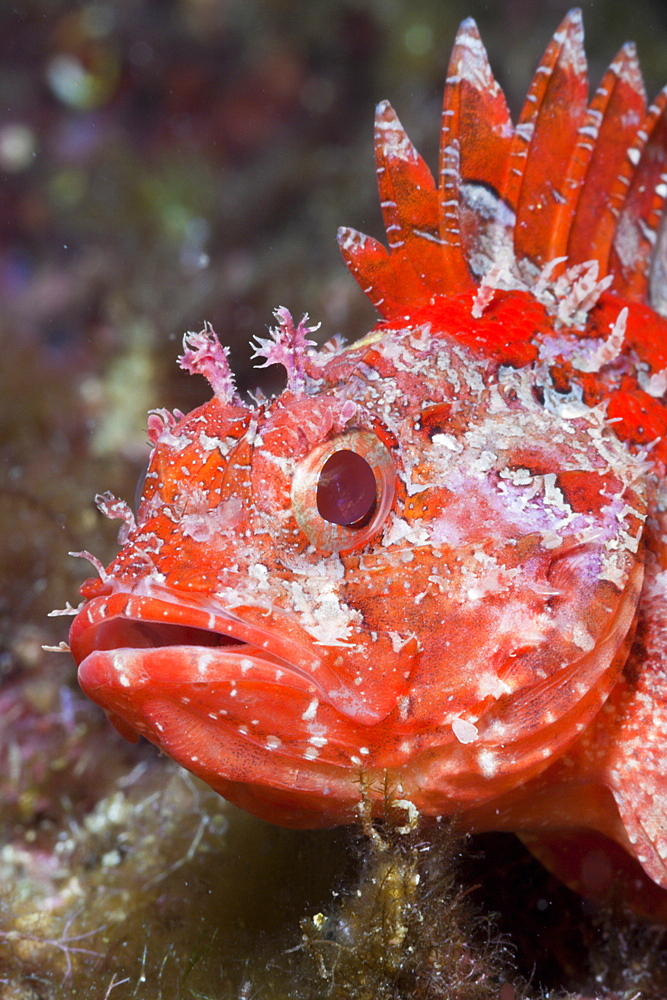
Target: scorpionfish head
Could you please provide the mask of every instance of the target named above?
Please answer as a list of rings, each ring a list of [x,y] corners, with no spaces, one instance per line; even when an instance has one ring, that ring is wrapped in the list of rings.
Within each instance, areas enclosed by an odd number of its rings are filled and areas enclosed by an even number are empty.
[[[249,409],[219,394],[186,417],[153,414],[150,427],[154,447],[135,524],[129,509],[108,496],[99,499],[106,514],[125,517],[125,544],[101,579],[83,586],[89,600],[72,625],[71,642],[83,690],[104,707],[125,734],[143,734],[227,797],[265,818],[290,825],[322,825],[354,820],[362,794],[381,805],[388,784],[424,812],[439,813],[486,801],[538,772],[567,747],[600,707],[617,677],[643,570],[637,555],[645,505],[634,462],[598,412],[559,398],[549,401],[534,377],[459,346],[449,331],[470,312],[468,302],[452,306],[446,323],[382,330],[349,349],[308,356],[299,347],[309,329],[281,311],[267,360],[283,354],[291,386],[272,402]],[[213,386],[228,382],[223,353],[209,329],[186,340],[185,366],[208,373]],[[479,336],[518,307],[510,295],[473,327]]]

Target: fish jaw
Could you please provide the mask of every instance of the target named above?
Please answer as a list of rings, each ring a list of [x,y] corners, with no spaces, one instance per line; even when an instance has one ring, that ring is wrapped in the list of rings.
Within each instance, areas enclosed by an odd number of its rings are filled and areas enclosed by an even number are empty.
[[[275,682],[276,665],[251,654],[203,652],[191,646],[170,646],[147,651],[132,648],[92,652],[79,666],[79,683],[89,698],[103,707],[112,723],[126,739],[142,735],[228,800],[270,822],[284,826],[308,828],[354,822],[360,791],[350,768],[318,767],[316,762],[303,761],[301,767],[293,748],[287,743],[274,716],[284,713],[299,721],[315,698],[315,686],[299,675]],[[304,753],[319,746],[305,730],[307,723],[302,721]],[[254,680],[237,682],[243,660]],[[237,698],[243,704],[239,714],[233,715]],[[328,799],[327,809],[322,808],[323,798]]]
[[[285,675],[302,677],[311,691],[356,725],[369,726],[380,722],[391,713],[406,687],[417,656],[418,644],[411,639],[394,654],[389,636],[378,636],[372,652],[381,662],[382,670],[375,670],[375,678],[365,675],[363,684],[354,669],[342,670],[339,664],[342,643],[331,646],[314,642],[289,614],[276,609],[270,613],[264,606],[243,606],[230,612],[198,594],[182,595],[140,580],[135,591],[122,591],[94,598],[87,603],[74,620],[69,637],[72,654],[79,665],[95,652],[112,652],[127,648],[150,656],[156,647],[191,648],[203,671],[207,659],[203,654],[220,656],[223,650],[234,658],[230,661],[244,675],[250,668],[241,661],[248,656],[257,659],[262,667],[273,662],[275,683],[280,683]],[[373,659],[362,646],[351,643],[345,651],[353,661],[352,651],[358,651],[360,670],[368,671],[368,662]],[[141,683],[141,672],[117,680],[120,686],[127,688]],[[86,667],[80,677],[87,684],[93,676]]]
[[[376,717],[364,715],[364,704],[354,703],[324,659],[290,639],[233,615],[152,597],[123,592],[90,600],[73,622],[69,640],[78,668],[79,683],[87,696],[101,706],[120,733],[134,742],[141,734],[228,799],[267,820],[292,827],[328,826],[356,821],[362,793],[360,746],[371,742]],[[338,697],[347,714],[332,703]]]

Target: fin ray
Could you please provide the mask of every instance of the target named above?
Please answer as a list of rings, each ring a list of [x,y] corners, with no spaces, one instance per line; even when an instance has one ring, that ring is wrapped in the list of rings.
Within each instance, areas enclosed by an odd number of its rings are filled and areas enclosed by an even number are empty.
[[[567,200],[567,190],[563,185],[568,173],[569,161],[577,141],[578,132],[585,120],[588,86],[580,10],[575,9],[566,16],[550,43],[533,79],[517,125],[510,153],[510,162],[505,196],[517,213],[514,235],[515,252],[518,259],[527,258],[539,268],[556,256],[554,241],[554,227],[562,206]]]
[[[618,218],[610,254],[609,267],[615,278],[614,288],[619,294],[642,300],[647,294],[652,257],[659,227],[667,199],[667,86],[650,106],[633,145],[626,151],[631,168],[627,193]]]
[[[394,253],[390,253],[380,242],[353,229],[341,227],[338,232],[338,243],[344,261],[366,295],[385,319],[403,317],[425,304],[429,297],[429,292],[419,280],[409,262]]]
[[[383,215],[390,252],[404,261],[404,266],[411,265],[416,275],[433,291],[444,291],[443,249],[440,239],[438,205],[438,195],[433,177],[427,165],[412,144],[390,104],[385,101],[378,105],[375,126],[375,148],[378,184]]]
[[[505,186],[513,128],[505,97],[491,70],[486,52],[474,20],[470,18],[463,22],[457,34],[450,62],[443,103],[440,175],[443,238],[451,209],[457,207],[456,222],[460,231],[459,242],[468,266],[476,273],[488,269],[478,262],[479,257],[489,257],[507,227],[508,212],[500,196]],[[455,140],[457,155],[446,151]]]
[[[591,102],[586,121],[583,127],[590,135],[590,151],[585,150],[587,135],[578,145],[577,155],[585,160],[578,200],[571,224],[565,252],[573,265],[592,259],[599,261],[600,273],[607,273],[608,260],[618,214],[627,190],[627,181],[618,179],[626,173],[627,158],[626,151],[645,115],[646,102],[643,84],[634,45],[626,44],[620,51],[605,74]]]

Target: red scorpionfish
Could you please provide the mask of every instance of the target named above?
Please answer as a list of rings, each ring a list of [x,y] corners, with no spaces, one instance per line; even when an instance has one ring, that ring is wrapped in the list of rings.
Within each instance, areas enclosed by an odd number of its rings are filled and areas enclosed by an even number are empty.
[[[344,260],[382,317],[374,329],[349,347],[334,340],[315,352],[310,327],[278,308],[276,328],[256,345],[256,355],[287,370],[287,387],[277,398],[250,406],[238,397],[224,350],[210,327],[185,337],[181,366],[208,379],[214,397],[187,415],[155,410],[147,426],[153,448],[137,515],[108,493],[97,499],[104,514],[123,519],[121,552],[97,579],[87,581],[69,639],[83,689],[129,740],[143,735],[234,803],[272,822],[297,828],[358,822],[361,800],[380,814],[388,792],[414,815],[457,815],[466,829],[517,831],[541,861],[579,890],[595,897],[618,885],[649,915],[667,920],[667,226],[667,87],[648,107],[633,46],[625,45],[589,102],[580,12],[568,14],[547,49],[514,126],[473,21],[464,21],[455,42],[444,97],[437,183],[387,102],[378,106],[375,137],[378,182],[389,247],[348,228],[338,234]]]

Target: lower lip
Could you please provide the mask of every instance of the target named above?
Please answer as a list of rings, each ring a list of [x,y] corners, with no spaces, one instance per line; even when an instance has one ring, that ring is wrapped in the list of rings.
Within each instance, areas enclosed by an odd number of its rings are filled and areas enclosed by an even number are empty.
[[[313,695],[317,691],[311,680],[268,659],[249,646],[220,647],[182,646],[175,645],[150,648],[121,647],[111,650],[94,650],[79,664],[78,675],[79,683],[86,694],[106,708],[113,702],[134,703],[145,694],[148,698],[158,694],[181,700],[199,689],[207,699],[215,698],[215,689],[224,690],[229,698],[229,690],[242,685],[268,685],[301,690]]]

